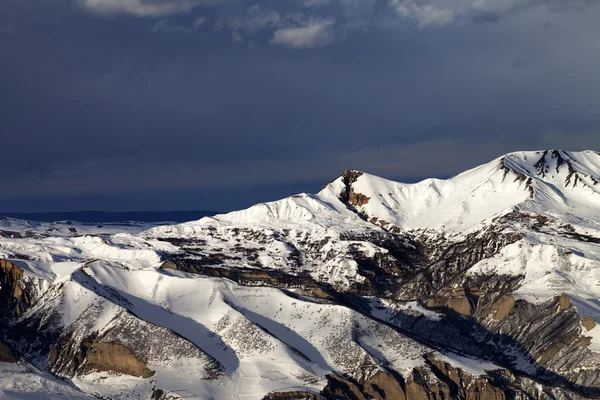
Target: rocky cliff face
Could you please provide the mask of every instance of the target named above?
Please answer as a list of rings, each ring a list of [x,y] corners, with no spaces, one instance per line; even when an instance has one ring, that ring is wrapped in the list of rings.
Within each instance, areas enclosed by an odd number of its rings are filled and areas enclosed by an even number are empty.
[[[24,273],[23,269],[8,261],[4,260],[0,260],[0,297],[2,300],[1,311],[1,316],[5,323],[9,322],[12,318],[17,318],[22,315],[35,299],[37,293],[33,283],[29,280],[24,279]]]

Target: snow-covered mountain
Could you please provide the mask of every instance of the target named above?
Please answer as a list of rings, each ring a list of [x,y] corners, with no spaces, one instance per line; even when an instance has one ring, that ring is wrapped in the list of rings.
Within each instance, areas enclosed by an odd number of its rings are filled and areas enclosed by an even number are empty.
[[[58,223],[32,223],[8,218],[0,219],[0,367],[12,377],[0,380],[0,398],[33,398],[50,386],[57,396],[152,399],[185,398],[214,399],[410,399],[597,398],[600,394],[600,265],[600,153],[547,151],[511,153],[447,180],[430,179],[414,184],[403,184],[349,169],[315,195],[301,194],[243,210],[176,225],[156,226],[138,224],[99,226]]]

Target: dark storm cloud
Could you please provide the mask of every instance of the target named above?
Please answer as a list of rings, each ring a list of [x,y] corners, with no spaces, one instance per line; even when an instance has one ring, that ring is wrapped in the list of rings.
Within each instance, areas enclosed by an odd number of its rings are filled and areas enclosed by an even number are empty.
[[[512,150],[554,147],[577,149],[600,149],[600,116],[597,111],[600,63],[597,24],[600,7],[583,2],[584,14],[577,6],[557,10],[553,3],[532,4],[517,13],[503,6],[495,24],[461,24],[460,18],[441,26],[419,25],[400,18],[390,2],[375,13],[375,3],[343,2],[314,3],[299,15],[274,3],[262,3],[258,10],[243,3],[219,5],[191,1],[169,12],[130,12],[143,2],[112,2],[129,5],[129,11],[103,11],[101,16],[70,1],[46,3],[46,7],[26,7],[36,2],[25,1],[12,8],[0,8],[1,26],[11,26],[0,33],[3,61],[0,65],[0,129],[4,151],[0,182],[0,206],[5,210],[43,210],[64,204],[71,208],[101,208],[92,199],[104,198],[111,208],[151,203],[170,208],[218,208],[219,195],[228,209],[261,200],[254,192],[266,187],[304,187],[329,181],[344,168],[357,168],[392,178],[412,180],[429,176],[448,176]],[[210,202],[190,207],[190,198]],[[163,193],[177,193],[172,199]]]

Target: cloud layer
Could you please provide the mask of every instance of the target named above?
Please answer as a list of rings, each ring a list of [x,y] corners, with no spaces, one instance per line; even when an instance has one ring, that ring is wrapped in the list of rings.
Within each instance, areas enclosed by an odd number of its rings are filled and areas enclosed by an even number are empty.
[[[100,14],[128,14],[140,17],[158,17],[181,13],[188,12],[198,5],[201,4],[202,0],[77,0],[80,6],[90,11]]]
[[[497,22],[510,16],[528,12],[537,8],[541,13],[587,8],[591,6],[593,0],[296,0],[259,0],[248,2],[237,0],[77,0],[80,6],[91,12],[103,15],[126,14],[138,17],[155,18],[186,14],[200,9],[216,17],[211,22],[204,16],[202,21],[216,30],[229,29],[234,41],[241,42],[247,39],[254,44],[256,40],[255,35],[270,34],[270,43],[291,48],[303,48],[320,47],[332,43],[349,32],[366,29],[375,22],[384,20],[388,23],[416,23],[419,27],[443,26],[451,24],[465,24]],[[165,19],[156,23],[154,31],[173,33],[190,32],[198,28],[199,24],[193,23],[184,26]]]

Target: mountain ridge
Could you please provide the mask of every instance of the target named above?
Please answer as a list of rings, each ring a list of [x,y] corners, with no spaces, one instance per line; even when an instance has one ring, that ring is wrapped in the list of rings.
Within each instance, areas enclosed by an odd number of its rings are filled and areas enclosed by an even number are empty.
[[[413,184],[399,183],[349,169],[316,194],[301,194],[235,211],[175,225],[138,224],[106,226],[0,220],[0,342],[18,363],[0,365],[17,382],[23,367],[66,380],[78,390],[78,397],[157,399],[193,398],[234,400],[245,399],[471,399],[581,399],[600,398],[600,202],[594,183],[600,174],[600,154],[593,152],[548,151],[511,153],[446,180],[432,179]],[[33,393],[40,388],[20,381],[24,392]],[[0,378],[0,391],[7,386]]]
[[[594,195],[599,194],[600,187],[595,188],[600,177],[600,154],[590,151],[569,153],[561,150],[542,151],[509,153],[490,162],[466,171],[446,180],[431,178],[416,183],[406,184],[382,178],[357,170],[347,170],[339,177],[325,186],[320,192],[314,195],[303,193],[272,202],[258,204],[247,209],[214,216],[217,221],[240,223],[257,223],[276,220],[309,220],[319,213],[327,213],[343,219],[348,217],[347,208],[351,206],[350,211],[361,214],[368,220],[373,218],[385,225],[391,225],[401,229],[420,228],[441,228],[444,224],[459,229],[465,229],[512,207],[518,206],[537,195],[536,201],[549,208],[564,205],[564,196],[559,189],[566,190],[580,189]],[[549,182],[542,179],[555,167],[556,173]],[[422,215],[436,208],[441,209],[428,219]],[[466,211],[444,208],[444,202],[455,208],[462,206]],[[455,217],[445,218],[439,214],[453,213]],[[484,210],[481,205],[471,205],[477,202],[486,202]],[[595,168],[596,172],[591,171],[590,165]],[[527,208],[525,203],[521,208]]]

